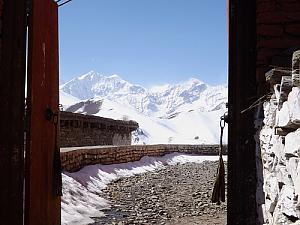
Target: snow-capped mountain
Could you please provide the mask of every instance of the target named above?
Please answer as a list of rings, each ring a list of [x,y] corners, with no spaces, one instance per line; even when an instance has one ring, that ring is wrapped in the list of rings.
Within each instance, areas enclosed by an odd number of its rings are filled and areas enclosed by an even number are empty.
[[[174,85],[170,85],[158,86],[148,89],[136,84],[132,84],[122,79],[118,75],[106,76],[92,71],[88,73],[73,79],[60,86],[60,90],[81,100],[85,100],[96,97],[108,99],[119,103],[126,106],[130,105],[138,111],[146,115],[166,118],[173,114],[188,110],[194,110],[211,111],[223,108],[225,108],[225,103],[227,100],[227,85],[214,86],[210,86],[194,78],[182,83]]]
[[[134,120],[139,123],[139,129],[133,133],[133,143],[138,144],[157,144],[172,143],[189,144],[218,143],[219,135],[219,118],[226,110],[225,105],[227,101],[227,85],[210,86],[194,78],[180,84],[157,86],[147,89],[139,85],[132,84],[122,79],[117,75],[107,76],[91,71],[91,72],[71,80],[60,86],[60,102],[66,110],[78,113],[89,114],[116,119],[125,119]],[[226,140],[226,131],[225,136],[224,140]]]

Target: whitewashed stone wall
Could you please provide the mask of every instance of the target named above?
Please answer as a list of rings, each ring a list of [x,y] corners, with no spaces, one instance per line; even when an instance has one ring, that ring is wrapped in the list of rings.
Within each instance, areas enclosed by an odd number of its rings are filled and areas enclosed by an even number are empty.
[[[278,101],[278,95],[274,93],[269,101],[263,103],[264,115],[263,126],[259,133],[261,157],[263,168],[263,182],[264,204],[262,204],[263,218],[265,224],[274,224],[278,225],[285,224],[300,224],[300,136],[300,87],[293,87],[286,100],[279,108]]]

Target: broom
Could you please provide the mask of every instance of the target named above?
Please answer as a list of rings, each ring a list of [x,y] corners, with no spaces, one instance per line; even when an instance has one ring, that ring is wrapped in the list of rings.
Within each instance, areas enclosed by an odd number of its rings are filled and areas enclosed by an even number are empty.
[[[211,201],[212,199],[212,203],[216,203],[219,205],[221,204],[221,200],[223,202],[225,202],[225,171],[224,162],[222,157],[223,151],[223,147],[222,142],[223,134],[224,126],[225,128],[226,115],[225,115],[221,117],[220,124],[221,131],[220,138],[219,158],[218,172],[217,175],[214,185],[212,196]]]

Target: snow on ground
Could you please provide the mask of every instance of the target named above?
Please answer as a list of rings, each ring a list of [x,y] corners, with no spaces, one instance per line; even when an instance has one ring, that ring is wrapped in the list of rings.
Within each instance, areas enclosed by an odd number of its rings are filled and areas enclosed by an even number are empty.
[[[69,173],[65,172],[63,175],[63,181],[62,214],[62,224],[67,225],[79,225],[88,224],[93,222],[92,217],[100,217],[105,214],[100,210],[108,209],[110,205],[109,201],[98,196],[98,194],[111,182],[124,177],[128,177],[147,172],[151,172],[156,170],[165,168],[165,165],[171,165],[182,164],[190,162],[197,163],[201,163],[206,160],[217,161],[219,156],[207,156],[189,155],[177,153],[171,153],[173,154],[168,154],[162,157],[144,157],[139,161],[121,164],[103,165],[100,164],[96,165],[87,166],[75,173]],[[225,155],[224,159],[227,159]]]

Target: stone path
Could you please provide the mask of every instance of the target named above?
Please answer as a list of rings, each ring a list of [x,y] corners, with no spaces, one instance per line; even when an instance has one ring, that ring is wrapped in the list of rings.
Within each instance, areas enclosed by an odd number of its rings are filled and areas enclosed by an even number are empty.
[[[103,197],[112,201],[112,208],[106,211],[107,216],[102,218],[98,218],[96,224],[100,225],[105,224],[115,224],[119,225],[132,224],[191,225],[197,224],[201,225],[226,224],[226,204],[217,205],[210,202],[210,198],[218,163],[207,161],[200,164],[190,163],[182,165],[168,166],[164,169],[155,172],[138,175],[134,177],[125,178],[110,184],[103,192]]]

